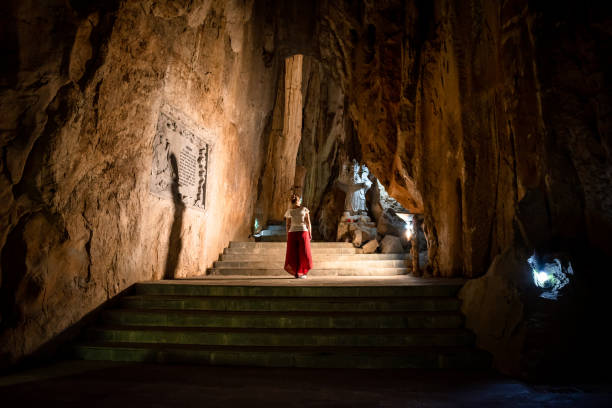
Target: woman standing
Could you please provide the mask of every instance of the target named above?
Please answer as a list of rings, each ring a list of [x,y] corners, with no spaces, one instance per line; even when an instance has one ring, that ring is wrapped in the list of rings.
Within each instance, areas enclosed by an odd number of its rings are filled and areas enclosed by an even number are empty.
[[[284,216],[286,219],[287,245],[285,263],[284,269],[296,278],[307,278],[307,273],[312,267],[312,258],[310,246],[310,240],[312,239],[311,228],[311,224],[309,216],[309,210],[305,207],[301,206],[301,197],[295,194],[291,195],[291,208],[287,210]]]

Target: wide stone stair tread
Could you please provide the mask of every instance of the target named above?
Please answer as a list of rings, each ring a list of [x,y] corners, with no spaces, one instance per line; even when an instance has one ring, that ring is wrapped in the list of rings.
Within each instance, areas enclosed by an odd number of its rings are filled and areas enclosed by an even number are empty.
[[[278,297],[265,298],[253,296],[226,296],[222,297],[194,296],[152,295],[133,295],[123,297],[119,303],[121,307],[143,309],[150,308],[167,309],[196,310],[279,311],[299,310],[304,311],[361,311],[372,310],[387,311],[391,310],[400,311],[454,311],[458,310],[460,303],[458,299],[446,296],[428,297],[367,297],[353,298],[323,297]]]
[[[273,328],[426,328],[458,328],[463,324],[463,318],[459,312],[417,312],[375,311],[356,312],[278,311],[255,312],[231,311],[212,311],[153,309],[112,309],[102,312],[102,322],[109,324],[121,324],[151,326],[171,326],[175,327],[192,326],[213,327],[217,326],[230,327]]]
[[[344,261],[398,261],[402,260],[407,261],[411,260],[409,254],[318,254],[316,261],[335,261],[339,262]],[[247,254],[243,253],[239,254],[221,254],[221,260],[216,262],[227,261],[249,262],[254,261],[260,262],[267,261],[284,263],[285,254],[283,251],[276,254]]]
[[[446,335],[465,334],[473,336],[471,332],[464,328],[390,328],[386,329],[370,328],[260,328],[238,327],[214,327],[190,326],[182,327],[160,326],[126,325],[100,325],[87,330],[92,331],[121,330],[119,331],[151,331],[175,333],[225,333],[229,334],[236,333],[252,334],[289,335],[314,335],[318,334],[331,335],[354,335],[385,336],[426,335]]]
[[[462,285],[453,283],[434,285],[384,286],[333,286],[329,285],[321,286],[254,286],[237,284],[233,285],[204,285],[177,283],[164,283],[150,282],[150,283],[137,283],[134,288],[136,294],[143,295],[147,294],[191,296],[225,296],[290,297],[401,297],[424,296],[428,297],[435,296],[456,296]]]
[[[266,366],[271,367],[382,368],[472,369],[487,369],[490,363],[488,355],[471,347],[384,347],[319,347],[213,346],[190,345],[180,344],[120,343],[112,342],[92,342],[75,346],[75,353],[77,357],[94,360],[188,363],[193,364]]]
[[[238,328],[214,327],[209,328],[193,327],[122,326],[103,326],[88,330],[86,338],[90,341],[133,342],[146,343],[218,345],[239,346],[326,346],[351,347],[359,346],[370,347],[409,347],[424,346],[447,347],[467,346],[473,344],[473,335],[465,329],[349,329],[300,329],[280,329]]]
[[[369,269],[376,268],[405,268],[408,263],[406,260],[369,260],[340,261],[324,261],[318,260],[313,263],[313,269],[361,269],[365,268]],[[281,260],[276,262],[266,261],[218,261],[214,262],[214,269],[227,268],[240,268],[263,269],[283,268],[285,263]]]
[[[410,311],[412,312],[391,310],[357,311],[270,311],[229,311],[225,310],[221,311],[215,310],[192,310],[188,311],[180,309],[175,309],[123,308],[109,309],[102,313],[126,313],[135,312],[168,314],[173,313],[184,315],[194,314],[199,315],[245,315],[271,317],[288,316],[352,316],[356,317],[379,316],[384,317],[401,316],[405,317],[414,316],[429,315],[433,316],[440,315],[461,315],[457,312],[435,311]]]
[[[225,248],[222,254],[233,255],[255,255],[278,256],[285,257],[286,249],[283,247],[278,247],[276,248]],[[336,248],[312,248],[311,252],[314,259],[315,257],[322,255],[353,255],[362,253],[362,248],[354,248],[346,247],[344,248],[338,247]]]
[[[314,266],[306,280],[292,279],[283,269],[286,243],[282,242],[231,242],[203,279],[143,282],[135,284],[127,294],[113,302],[114,307],[99,312],[97,325],[85,331],[80,341],[74,348],[75,356],[83,359],[145,362],[278,367],[367,368],[483,369],[490,367],[490,356],[474,347],[474,335],[465,328],[457,294],[465,281],[409,278],[409,254],[363,254],[350,243],[312,242]],[[327,278],[327,276],[355,276],[363,278]],[[280,238],[272,233],[271,239]]]
[[[285,248],[286,244],[279,242],[266,243],[247,241],[231,241],[228,248]],[[354,248],[354,245],[352,243],[344,242],[323,242],[311,241],[311,248]]]
[[[411,271],[407,268],[393,267],[367,268],[314,268],[310,270],[308,274],[310,277],[337,276],[383,276],[406,275]],[[279,268],[212,268],[207,271],[208,275],[225,275],[254,276],[287,276],[287,272]]]

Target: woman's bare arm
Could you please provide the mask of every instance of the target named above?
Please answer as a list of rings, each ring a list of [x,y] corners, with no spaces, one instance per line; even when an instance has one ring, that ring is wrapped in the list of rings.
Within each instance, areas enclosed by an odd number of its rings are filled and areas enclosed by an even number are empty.
[[[290,229],[291,225],[291,218],[286,218],[286,232],[288,233]]]
[[[312,241],[312,231],[311,224],[310,220],[309,213],[306,214],[307,227],[309,232],[309,236]]]

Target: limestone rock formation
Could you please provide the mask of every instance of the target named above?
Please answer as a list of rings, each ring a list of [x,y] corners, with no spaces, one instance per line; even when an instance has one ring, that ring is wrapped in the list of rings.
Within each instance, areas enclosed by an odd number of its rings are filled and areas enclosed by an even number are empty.
[[[612,209],[608,192],[612,189],[609,131],[610,81],[605,80],[610,62],[610,33],[602,28],[610,25],[610,16],[600,5],[536,4],[523,0],[510,3],[442,0],[425,2],[364,2],[359,7],[347,2],[322,2],[322,39],[322,57],[330,61],[347,92],[365,162],[393,197],[412,213],[424,213],[431,265],[435,275],[481,276],[496,255],[512,244],[515,209],[529,188],[540,189],[551,212],[551,237],[567,249],[574,242],[589,241],[589,247],[611,256],[612,249],[604,238],[612,231]],[[575,83],[586,84],[577,90]]]
[[[524,247],[511,247],[496,258],[486,274],[482,277],[468,281],[460,292],[462,311],[466,317],[466,326],[477,333],[477,345],[492,354],[495,368],[507,374],[532,379],[546,378],[566,381],[574,376],[582,376],[593,368],[594,361],[598,361],[597,365],[604,364],[609,356],[604,352],[610,340],[609,334],[603,333],[597,325],[608,313],[595,298],[585,302],[583,282],[574,279],[573,275],[563,288],[558,291],[554,299],[544,295],[543,290],[534,285],[534,272],[527,260],[533,255]],[[565,260],[568,254],[554,254]]]
[[[263,135],[272,109],[281,60],[277,58],[273,23],[275,11],[246,2],[188,1],[3,2],[2,9],[3,53],[8,62],[2,65],[0,97],[0,149],[0,229],[1,267],[0,296],[0,360],[12,361],[35,350],[108,299],[140,280],[158,279],[168,274],[175,276],[199,276],[209,267],[229,241],[247,237],[257,192],[257,175],[261,172],[264,155]],[[159,113],[165,104],[171,106],[212,137],[205,211],[192,210],[149,194],[153,139]]]
[[[379,242],[375,239],[373,239],[363,244],[362,249],[364,254],[368,254],[375,253],[379,246]]]
[[[467,317],[466,326],[479,334],[477,340],[479,347],[491,352],[495,359],[494,363],[497,368],[513,374],[520,374],[522,361],[522,350],[525,340],[525,306],[522,293],[533,291],[533,286],[529,280],[530,273],[526,255],[516,251],[509,250],[496,258],[486,275],[480,278],[468,281],[461,291],[462,311]]]
[[[381,246],[381,252],[385,254],[392,253],[403,253],[404,249],[402,245],[401,240],[397,237],[393,235],[385,235],[380,244]]]

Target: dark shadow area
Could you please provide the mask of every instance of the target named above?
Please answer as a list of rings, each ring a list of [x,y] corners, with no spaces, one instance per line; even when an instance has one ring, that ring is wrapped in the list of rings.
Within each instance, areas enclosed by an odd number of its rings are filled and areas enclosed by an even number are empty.
[[[179,258],[182,247],[182,239],[181,234],[185,209],[185,204],[183,203],[181,195],[179,191],[179,180],[178,165],[176,157],[174,154],[170,154],[170,162],[172,170],[172,180],[171,187],[174,210],[174,218],[171,229],[169,240],[168,254],[164,271],[164,279],[174,279],[176,276],[176,272]]]
[[[133,293],[134,284],[101,304],[81,318],[78,322],[70,326],[41,346],[32,354],[25,357],[16,363],[0,361],[0,376],[8,375],[21,372],[43,366],[56,364],[67,359],[73,358],[73,344],[80,338],[86,339],[83,335],[85,329],[98,321],[101,312],[115,307],[122,297]]]
[[[46,367],[44,371],[20,382],[0,378],[0,398],[6,406],[81,407],[85,405],[90,408],[115,406],[146,407],[299,407],[508,407],[607,407],[610,396],[610,385],[596,384],[575,386],[531,385],[488,372],[405,370],[294,369],[280,368],[218,367],[179,365],[138,364],[114,364],[109,367],[109,363],[76,362],[73,366]]]

